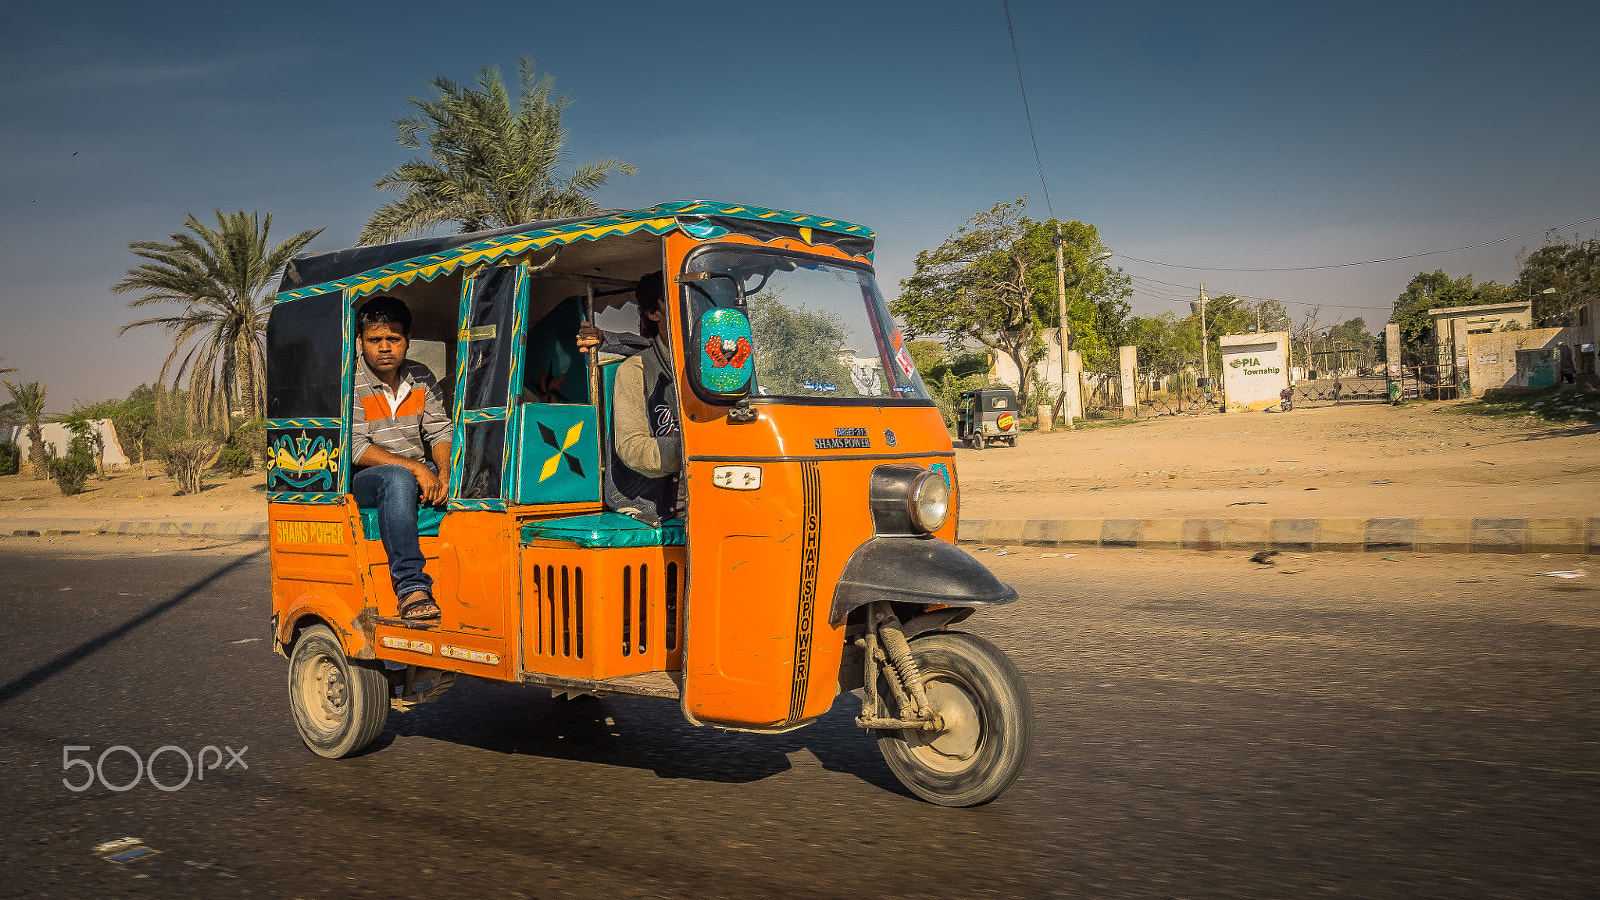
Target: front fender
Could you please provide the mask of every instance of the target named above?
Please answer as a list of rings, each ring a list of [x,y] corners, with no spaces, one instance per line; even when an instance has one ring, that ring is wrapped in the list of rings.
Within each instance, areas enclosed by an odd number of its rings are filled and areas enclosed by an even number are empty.
[[[829,622],[835,626],[843,624],[853,609],[877,600],[963,607],[993,606],[1009,603],[1017,599],[1016,590],[999,581],[979,560],[944,540],[929,536],[878,536],[865,542],[850,557],[836,586]]]

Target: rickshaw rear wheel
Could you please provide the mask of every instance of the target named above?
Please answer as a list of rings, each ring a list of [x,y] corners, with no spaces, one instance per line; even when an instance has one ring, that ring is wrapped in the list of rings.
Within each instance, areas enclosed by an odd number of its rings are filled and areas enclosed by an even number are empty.
[[[291,652],[288,679],[291,710],[299,734],[309,749],[323,757],[335,759],[348,757],[365,749],[382,733],[389,707],[389,684],[382,671],[351,663],[331,629],[319,623],[302,631]]]
[[[981,432],[973,434],[970,439],[971,444],[973,449],[981,451],[985,448],[985,441]]]
[[[1006,790],[1021,773],[1031,749],[1033,724],[1031,698],[1019,671],[1003,652],[981,637],[957,632],[931,632],[912,641],[910,646],[920,669],[929,701],[944,720],[945,730],[937,732],[917,730],[879,731],[878,745],[894,775],[916,796],[940,806],[967,807],[989,803]]]

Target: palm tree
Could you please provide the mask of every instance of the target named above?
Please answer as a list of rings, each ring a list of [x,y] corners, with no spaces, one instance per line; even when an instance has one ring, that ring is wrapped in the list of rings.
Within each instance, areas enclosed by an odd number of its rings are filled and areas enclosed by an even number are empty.
[[[571,100],[555,92],[552,76],[538,77],[531,58],[519,60],[519,92],[515,111],[497,67],[484,68],[474,89],[439,75],[430,81],[436,93],[435,99],[407,99],[419,113],[395,120],[398,144],[413,150],[427,150],[428,158],[414,157],[381,178],[374,187],[401,194],[375,211],[359,236],[360,244],[373,244],[405,238],[446,223],[455,223],[462,233],[546,219],[589,214],[599,208],[591,195],[605,184],[612,173],[635,175],[636,167],[611,157],[582,164],[569,174],[556,172],[565,155],[561,115]]]
[[[9,373],[19,371],[14,367],[8,367],[0,366],[0,374]],[[3,362],[4,357],[0,357],[0,362]]]
[[[29,451],[29,463],[36,478],[43,477],[47,470],[43,441],[41,423],[48,388],[36,381],[32,382],[17,383],[9,381],[3,382],[27,421],[27,433],[30,444]]]
[[[139,241],[128,244],[130,251],[147,261],[127,270],[126,277],[110,288],[115,293],[138,291],[145,295],[130,302],[130,308],[159,303],[182,303],[182,312],[139,320],[121,327],[119,334],[145,325],[158,325],[174,336],[174,348],[164,363],[159,378],[163,383],[175,361],[174,386],[188,374],[189,420],[203,427],[220,419],[226,424],[236,397],[247,420],[258,418],[264,406],[265,384],[264,333],[272,297],[269,290],[290,258],[312,241],[323,229],[305,230],[269,250],[270,214],[214,211],[218,227],[211,228],[190,215],[184,223],[191,233],[173,233],[168,241]]]

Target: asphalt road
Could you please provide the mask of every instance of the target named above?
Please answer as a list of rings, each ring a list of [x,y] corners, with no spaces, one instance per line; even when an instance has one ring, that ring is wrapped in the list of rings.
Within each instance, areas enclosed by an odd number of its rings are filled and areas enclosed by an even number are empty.
[[[685,725],[673,704],[645,699],[554,701],[544,691],[468,680],[426,708],[392,715],[375,752],[327,762],[299,744],[287,711],[284,661],[270,652],[265,555],[259,544],[209,548],[184,541],[0,538],[12,620],[0,659],[0,893],[25,896],[977,897],[1589,897],[1600,879],[1600,594],[1592,577],[1572,582],[1532,574],[1587,566],[1578,558],[1281,556],[1274,567],[1238,555],[1097,550],[1069,558],[981,553],[1025,599],[970,626],[1010,651],[1026,675],[1036,704],[1038,743],[1028,771],[997,803],[971,810],[945,810],[912,799],[851,725],[855,699],[807,729],[775,737],[718,732]],[[84,767],[63,770],[63,748],[98,761],[112,745],[146,756],[167,745],[195,754],[212,745],[217,767],[173,792],[127,782],[136,774],[125,750],[105,756],[101,773],[80,793],[62,784],[86,780]],[[128,836],[154,852],[121,864],[102,859],[96,845]],[[186,764],[178,753],[164,750],[153,769],[167,785],[182,783]]]

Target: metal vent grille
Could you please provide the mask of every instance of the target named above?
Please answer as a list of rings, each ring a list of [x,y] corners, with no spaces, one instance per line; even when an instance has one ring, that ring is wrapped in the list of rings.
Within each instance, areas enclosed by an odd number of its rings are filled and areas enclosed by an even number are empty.
[[[538,630],[532,642],[534,653],[547,656],[582,659],[584,655],[584,572],[581,567],[549,565],[535,569],[535,580]]]

